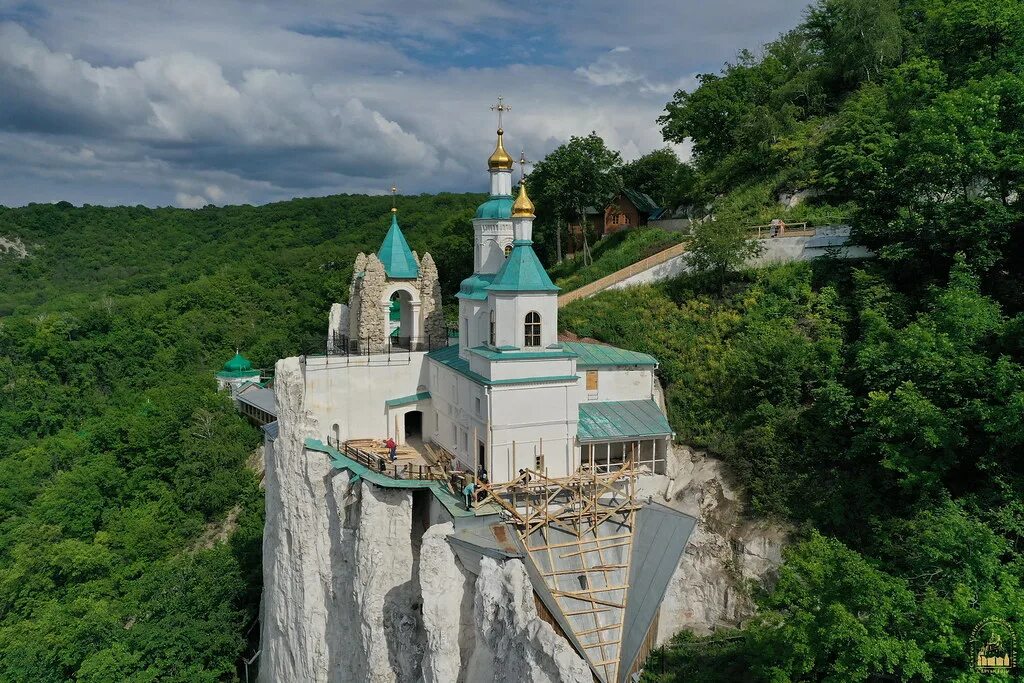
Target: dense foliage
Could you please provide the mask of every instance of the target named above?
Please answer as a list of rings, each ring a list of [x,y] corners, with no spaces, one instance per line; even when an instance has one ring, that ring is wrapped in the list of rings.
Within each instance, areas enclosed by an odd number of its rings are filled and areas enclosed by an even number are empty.
[[[389,199],[344,196],[301,200],[259,207],[210,207],[200,210],[82,207],[60,204],[0,210],[0,235],[22,239],[31,253],[26,260],[0,256],[0,678],[9,682],[213,681],[238,680],[242,656],[251,656],[256,647],[263,503],[253,452],[261,438],[214,389],[213,372],[240,347],[260,368],[322,342],[329,302],[346,299],[354,254],[377,249],[388,227]],[[413,248],[436,255],[449,295],[471,266],[469,218],[482,195],[399,198],[400,221]]]
[[[549,272],[559,287],[566,291],[572,290],[611,274],[638,261],[668,248],[684,240],[682,235],[654,227],[643,227],[614,233],[600,240],[592,250],[592,262],[585,263],[581,254],[550,267]]]
[[[652,660],[648,677],[658,681],[815,680],[981,681],[969,660],[970,630],[987,616],[1007,619],[1024,636],[1024,321],[1022,310],[1024,194],[1024,5],[1014,0],[821,0],[808,11],[804,23],[767,46],[761,56],[745,53],[721,74],[702,76],[697,90],[677,93],[661,119],[667,140],[693,139],[697,189],[725,217],[779,212],[776,193],[810,190],[804,211],[840,206],[851,215],[855,239],[875,250],[877,258],[861,263],[830,262],[780,267],[730,277],[724,286],[704,274],[659,286],[615,292],[570,305],[561,324],[575,332],[657,354],[668,389],[671,421],[681,438],[722,456],[749,499],[751,513],[793,524],[794,541],[775,585],[759,594],[760,613],[742,630],[701,639],[683,638]]]

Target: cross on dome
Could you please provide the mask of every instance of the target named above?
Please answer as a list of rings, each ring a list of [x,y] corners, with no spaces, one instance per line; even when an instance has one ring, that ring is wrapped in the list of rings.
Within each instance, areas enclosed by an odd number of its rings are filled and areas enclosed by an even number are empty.
[[[498,170],[511,170],[513,166],[513,159],[506,151],[503,146],[502,114],[511,109],[510,105],[504,103],[503,97],[499,95],[497,104],[491,105],[490,109],[497,112],[498,116],[497,143],[496,148],[488,160],[488,168],[493,171]]]
[[[525,150],[521,150],[521,154],[520,158],[518,162],[520,166],[521,182],[524,180],[526,175],[525,170],[526,165],[531,165],[534,163],[525,157]]]

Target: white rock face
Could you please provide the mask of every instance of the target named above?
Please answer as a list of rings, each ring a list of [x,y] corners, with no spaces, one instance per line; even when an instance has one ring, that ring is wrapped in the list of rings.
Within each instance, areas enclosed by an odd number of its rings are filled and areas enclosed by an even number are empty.
[[[278,362],[275,380],[280,433],[273,447],[266,450],[266,492],[267,514],[264,542],[264,583],[260,680],[265,682],[475,683],[486,680],[573,683],[592,683],[588,667],[563,638],[538,617],[525,567],[516,560],[499,565],[485,558],[479,578],[465,571],[445,538],[454,530],[450,522],[423,529],[423,512],[414,501],[421,499],[409,489],[384,489],[360,479],[354,482],[347,471],[333,469],[324,455],[304,451],[303,438],[320,433],[317,424],[302,410],[304,379],[297,358]]]
[[[5,255],[13,256],[18,259],[23,259],[28,257],[28,250],[22,241],[16,237],[7,237],[0,235],[0,256]]]
[[[499,564],[486,556],[481,562],[481,573],[477,580],[474,612],[479,634],[476,647],[468,666],[466,681],[493,681],[497,683],[593,683],[593,677],[588,666],[567,641],[555,632],[552,626],[538,618],[531,585],[524,565],[518,559]]]
[[[782,559],[781,553],[787,538],[786,530],[780,527],[743,519],[740,494],[731,488],[724,477],[720,461],[676,444],[669,453],[667,475],[643,477],[638,486],[639,495],[650,495],[661,502],[697,518],[698,524],[671,580],[661,607],[658,642],[663,642],[683,629],[704,635],[724,626],[738,626],[753,614],[755,607],[750,595],[750,583],[772,582]]]

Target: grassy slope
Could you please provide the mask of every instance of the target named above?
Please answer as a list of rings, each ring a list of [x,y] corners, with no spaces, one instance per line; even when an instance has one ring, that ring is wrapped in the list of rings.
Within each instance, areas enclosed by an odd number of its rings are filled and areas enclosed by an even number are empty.
[[[578,255],[552,267],[549,271],[556,284],[565,291],[573,290],[606,276],[639,260],[680,242],[684,237],[680,234],[653,227],[642,227],[619,232],[602,239],[592,248],[593,263],[584,265],[582,256]]]

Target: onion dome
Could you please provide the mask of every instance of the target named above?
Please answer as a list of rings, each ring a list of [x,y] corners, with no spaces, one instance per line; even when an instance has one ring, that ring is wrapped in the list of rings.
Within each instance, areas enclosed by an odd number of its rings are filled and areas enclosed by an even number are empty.
[[[512,207],[512,217],[535,217],[535,206],[528,196],[527,193],[525,180],[521,180],[519,187],[519,193]]]
[[[236,352],[235,356],[226,362],[216,376],[222,379],[251,378],[258,378],[260,375],[260,371],[253,368],[252,363],[240,353]]]
[[[227,372],[239,372],[252,370],[251,362],[238,352],[236,352],[235,356],[225,363],[222,369]]]
[[[494,151],[488,160],[488,168],[491,170],[511,170],[513,166],[513,159],[503,147],[503,129],[499,128],[497,131],[497,144]]]

